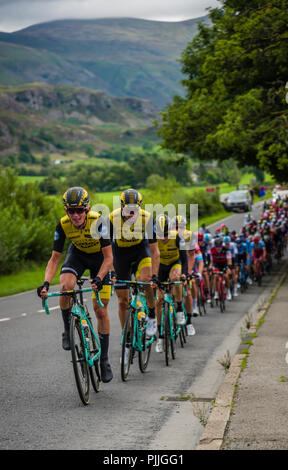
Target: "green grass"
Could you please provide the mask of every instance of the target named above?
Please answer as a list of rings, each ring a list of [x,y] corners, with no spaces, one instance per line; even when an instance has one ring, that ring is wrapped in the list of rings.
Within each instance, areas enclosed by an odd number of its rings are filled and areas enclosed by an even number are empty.
[[[44,278],[46,265],[39,265],[27,263],[19,272],[1,276],[0,289],[0,297],[6,296],[26,291],[35,289],[44,283]],[[60,266],[58,272],[53,281],[52,284],[57,284],[59,281]]]
[[[19,180],[24,184],[29,183],[39,182],[46,178],[44,177],[46,176],[19,176]]]

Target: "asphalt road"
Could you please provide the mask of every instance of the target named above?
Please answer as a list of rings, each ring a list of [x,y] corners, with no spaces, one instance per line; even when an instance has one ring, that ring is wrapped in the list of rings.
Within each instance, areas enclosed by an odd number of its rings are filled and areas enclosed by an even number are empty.
[[[118,318],[116,296],[112,297],[109,306],[111,322],[110,359],[114,374],[112,382],[101,385],[101,392],[97,394],[92,390],[90,406],[83,407],[77,392],[69,352],[62,351],[61,338],[63,327],[57,299],[51,299],[51,315],[47,316],[42,310],[41,303],[35,291],[28,292],[0,299],[0,351],[1,355],[0,374],[1,405],[0,412],[1,422],[0,449],[24,449],[28,450],[61,449],[143,450],[150,449],[195,449],[203,429],[197,413],[190,403],[181,403],[176,399],[182,394],[193,393],[200,403],[215,396],[223,375],[223,368],[218,362],[228,350],[233,354],[240,343],[240,324],[245,315],[273,280],[265,275],[262,287],[253,286],[245,293],[228,304],[225,313],[208,307],[208,315],[194,319],[196,335],[189,338],[184,348],[178,348],[176,360],[168,368],[164,363],[164,356],[153,351],[147,372],[143,374],[139,371],[137,360],[133,363],[128,382],[122,383],[120,375],[120,327]],[[243,213],[227,218],[227,226],[239,230],[243,222]],[[92,305],[88,297],[87,304]],[[255,212],[260,211],[259,205]]]

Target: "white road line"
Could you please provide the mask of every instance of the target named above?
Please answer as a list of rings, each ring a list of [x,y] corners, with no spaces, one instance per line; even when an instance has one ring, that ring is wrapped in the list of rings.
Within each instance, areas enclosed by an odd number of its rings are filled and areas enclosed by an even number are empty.
[[[49,306],[49,309],[50,311],[55,310],[60,308],[60,306],[54,306],[56,307],[52,307],[50,308]],[[41,310],[36,311],[39,313],[42,313],[46,311],[43,309]]]
[[[9,317],[0,319],[0,322],[8,321],[12,318],[7,318]]]

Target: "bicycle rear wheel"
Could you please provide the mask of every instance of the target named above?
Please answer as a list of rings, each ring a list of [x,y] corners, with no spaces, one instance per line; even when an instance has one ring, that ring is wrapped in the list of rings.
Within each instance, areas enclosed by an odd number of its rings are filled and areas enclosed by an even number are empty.
[[[130,308],[129,308],[122,335],[121,363],[121,377],[123,382],[127,380],[133,355],[133,350],[132,343],[133,345],[134,323],[134,311]]]
[[[88,405],[90,398],[90,388],[89,371],[89,367],[85,357],[85,350],[81,327],[78,317],[72,315],[71,319],[70,328],[70,335],[71,351],[73,367],[76,383],[78,391],[80,398],[84,405]]]

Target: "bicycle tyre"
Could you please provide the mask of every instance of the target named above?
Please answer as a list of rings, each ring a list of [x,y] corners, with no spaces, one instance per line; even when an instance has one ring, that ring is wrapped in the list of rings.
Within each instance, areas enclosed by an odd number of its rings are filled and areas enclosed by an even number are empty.
[[[179,334],[177,334],[178,325],[177,324],[175,315],[174,311],[171,311],[171,317],[169,318],[169,325],[170,323],[170,318],[171,318],[172,323],[172,327],[174,338],[173,340],[172,338],[171,333],[171,329],[169,326],[170,342],[171,356],[173,360],[176,358],[176,342]]]
[[[131,308],[129,308],[127,317],[125,323],[122,336],[121,362],[121,375],[122,381],[126,381],[128,377],[131,363],[132,363],[133,349],[132,345],[133,343],[134,321],[134,314]],[[129,346],[129,353],[127,359],[125,363],[125,351]]]
[[[221,313],[223,313],[225,311],[225,307],[224,292],[224,287],[222,283],[220,283],[219,290],[219,304]]]
[[[142,373],[144,373],[146,370],[148,366],[151,352],[151,343],[147,346],[145,346],[146,340],[146,333],[144,329],[142,336],[142,340],[141,341],[143,349],[141,349],[143,350],[138,352],[138,358],[139,368]]]
[[[207,312],[206,313],[205,296],[204,298],[202,288],[201,284],[198,289],[198,304],[199,308],[200,316],[204,316]]]
[[[180,341],[181,347],[184,347],[184,345],[187,341],[186,337],[187,335],[187,327],[188,326],[185,325],[181,326],[180,335]]]
[[[81,400],[84,405],[88,405],[90,400],[90,390],[89,367],[86,361],[85,356],[85,352],[83,339],[82,332],[79,320],[76,316],[72,315],[71,317],[70,330],[70,335],[71,351],[74,374],[77,388],[79,395]]]
[[[164,308],[164,344],[165,360],[166,366],[169,366],[170,358],[170,350],[171,346],[170,339],[170,329],[169,310],[169,306],[166,302],[163,308]]]
[[[90,379],[91,379],[92,387],[97,394],[100,390],[100,383],[101,379],[99,367],[99,359],[97,359],[94,363],[94,365],[89,367]],[[89,335],[90,353],[91,357],[95,355],[99,350],[96,340],[91,330],[91,328],[89,328]],[[89,320],[91,323],[91,320],[89,316]]]

